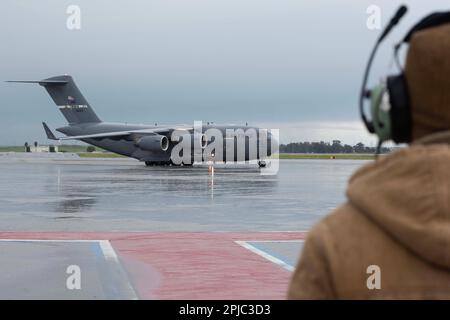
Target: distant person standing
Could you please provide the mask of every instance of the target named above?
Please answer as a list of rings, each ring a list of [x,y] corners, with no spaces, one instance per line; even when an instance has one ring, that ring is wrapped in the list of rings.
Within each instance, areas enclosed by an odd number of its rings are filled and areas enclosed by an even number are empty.
[[[409,43],[404,73],[398,76],[389,77],[384,85],[376,88],[366,95],[372,101],[372,115],[370,123],[363,114],[363,119],[370,131],[377,134],[381,141],[391,140],[409,143],[409,147],[379,159],[361,168],[350,179],[347,191],[347,202],[315,226],[308,235],[300,260],[292,278],[288,294],[289,299],[450,299],[450,12],[432,14],[416,25],[402,41]]]

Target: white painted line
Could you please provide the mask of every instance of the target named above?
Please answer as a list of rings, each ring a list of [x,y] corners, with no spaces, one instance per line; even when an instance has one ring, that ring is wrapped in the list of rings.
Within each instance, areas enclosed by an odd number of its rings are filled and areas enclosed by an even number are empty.
[[[119,271],[124,279],[129,279],[128,275],[124,269],[123,269],[118,257],[116,253],[109,240],[100,240],[99,245],[102,251],[104,256],[107,261],[110,261],[116,264]],[[126,281],[126,290],[128,291],[128,295],[129,297],[130,295],[132,300],[136,300],[138,299],[138,295],[129,281]]]
[[[236,241],[234,242],[245,248],[253,252],[253,253],[257,254],[266,259],[274,263],[291,272],[293,272],[295,268],[294,267],[279,259],[255,247],[245,241]]]
[[[110,260],[112,260],[118,263],[119,263],[119,261],[117,255],[112,246],[109,240],[100,240],[99,243],[99,245],[104,255],[105,259]]]

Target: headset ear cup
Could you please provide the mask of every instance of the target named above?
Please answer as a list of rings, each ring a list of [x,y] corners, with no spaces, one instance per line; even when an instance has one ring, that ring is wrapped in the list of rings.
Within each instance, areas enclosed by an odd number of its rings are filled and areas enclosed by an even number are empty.
[[[412,127],[409,92],[406,80],[404,74],[387,77],[387,89],[389,96],[391,107],[390,114],[392,129],[392,140],[397,143],[407,143],[411,142],[411,135]]]
[[[372,122],[374,129],[375,133],[380,141],[383,142],[391,139],[391,129],[390,108],[390,104],[387,90],[386,85],[384,82],[372,89],[371,102],[371,112]]]

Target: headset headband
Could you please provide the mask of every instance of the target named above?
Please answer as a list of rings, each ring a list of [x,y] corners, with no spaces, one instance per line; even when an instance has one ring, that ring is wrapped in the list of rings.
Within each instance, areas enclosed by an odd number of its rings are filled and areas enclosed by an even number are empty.
[[[446,11],[448,12],[439,12],[433,13],[429,15],[424,18],[411,28],[402,41],[402,42],[407,43],[409,42],[411,38],[414,33],[422,30],[438,26],[443,24],[450,23],[450,11]]]
[[[445,12],[436,12],[429,15],[424,18],[417,23],[412,27],[401,41],[394,46],[394,54],[395,60],[399,69],[402,69],[400,61],[398,55],[400,47],[405,43],[409,43],[414,33],[423,30],[439,26],[450,22],[450,10]]]

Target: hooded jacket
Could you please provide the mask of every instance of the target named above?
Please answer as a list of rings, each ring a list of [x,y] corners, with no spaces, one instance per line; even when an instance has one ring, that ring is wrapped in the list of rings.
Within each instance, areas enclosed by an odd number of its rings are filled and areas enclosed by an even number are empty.
[[[293,275],[288,295],[289,299],[450,299],[450,131],[430,135],[418,140],[410,147],[384,157],[360,169],[351,177],[347,191],[347,202],[324,219],[310,231],[304,246],[302,256]],[[379,282],[374,282],[376,272]]]

